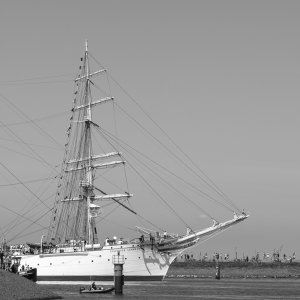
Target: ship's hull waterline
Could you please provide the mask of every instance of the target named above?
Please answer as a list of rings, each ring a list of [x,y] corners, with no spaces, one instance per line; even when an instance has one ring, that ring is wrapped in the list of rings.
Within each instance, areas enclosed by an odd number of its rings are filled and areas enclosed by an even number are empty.
[[[37,268],[37,283],[44,283],[84,282],[93,281],[113,281],[114,273],[113,257],[118,255],[124,259],[123,272],[126,281],[161,281],[165,276],[171,264],[176,256],[158,252],[155,246],[149,245],[142,247],[138,244],[124,244],[126,245],[105,246],[101,249],[92,251],[72,252],[57,253],[34,255],[27,255],[22,257],[20,267]]]

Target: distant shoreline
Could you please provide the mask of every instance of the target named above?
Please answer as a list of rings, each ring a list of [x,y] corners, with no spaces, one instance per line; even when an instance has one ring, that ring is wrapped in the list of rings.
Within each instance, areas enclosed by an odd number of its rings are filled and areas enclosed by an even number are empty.
[[[281,262],[219,262],[220,272],[221,278],[300,278],[300,262],[285,263]],[[166,277],[171,278],[176,277],[199,278],[214,278],[216,274],[216,262],[189,261],[185,262],[174,262],[170,267]]]

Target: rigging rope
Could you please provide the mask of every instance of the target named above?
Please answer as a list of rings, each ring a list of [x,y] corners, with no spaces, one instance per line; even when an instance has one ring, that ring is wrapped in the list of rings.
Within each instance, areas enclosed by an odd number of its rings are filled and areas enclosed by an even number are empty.
[[[137,120],[132,117],[119,105],[116,106],[128,117],[132,120],[141,128],[158,143],[166,150],[174,156],[183,166],[187,168],[195,175],[203,181],[210,187],[220,195],[221,194],[205,180],[192,170],[189,166],[185,164],[185,162],[170,149],[159,141],[156,137],[151,134],[151,132],[141,125]],[[221,204],[232,212],[234,212],[234,211],[223,204]],[[235,207],[239,211],[240,211],[239,209]],[[220,203],[219,201],[215,200],[216,201]],[[229,202],[227,201],[226,201],[227,203]]]
[[[12,106],[14,111],[18,113],[20,115],[30,123],[36,127],[39,131],[49,138],[53,142],[61,148],[62,147],[60,143],[59,143],[48,133],[39,126],[36,122],[32,120],[22,111],[11,101],[6,97],[1,94],[0,95],[0,100],[1,98],[3,99],[10,105]]]
[[[13,85],[34,85],[50,83],[64,83],[69,82],[67,83],[73,82],[74,74],[66,74],[64,75],[58,75],[48,76],[36,77],[21,79],[4,81],[0,81],[0,85],[4,86]],[[68,79],[66,78],[67,79],[57,81],[53,80],[42,81],[40,80],[53,79],[57,79],[62,77],[68,77]]]
[[[157,127],[171,142],[192,164],[197,170],[201,172],[201,174],[205,176],[207,180],[204,179],[191,168],[188,166],[186,166],[194,175],[198,177],[202,180],[209,186],[213,189],[220,195],[228,202],[239,211],[241,212],[241,211],[217,185],[205,174],[203,170],[201,170],[187,154],[183,151],[181,147],[180,148],[171,137],[163,130],[161,126],[157,125],[159,124],[153,120],[153,119],[142,107],[121,85],[109,74],[111,78],[119,87],[138,107]],[[178,159],[179,159],[177,155],[176,155],[169,149],[158,141],[158,142]],[[144,128],[144,129],[150,136],[156,140],[158,140],[154,137],[153,137],[151,133]]]
[[[28,144],[25,143],[23,139],[22,139],[8,127],[0,120],[0,124],[2,124],[2,126],[6,129],[14,136],[25,146],[33,153],[40,158],[41,161],[46,165],[52,169],[54,169],[56,171],[52,165],[51,165],[42,157]]]
[[[203,178],[198,174],[191,168],[183,163],[179,157],[164,145],[163,145],[158,141],[161,145],[171,153],[175,158],[180,160],[193,174],[199,178],[218,194],[222,197],[224,201],[225,201],[238,211],[241,212],[241,211],[235,204],[209,177],[204,171],[200,168],[195,163],[172,138],[168,135],[166,131],[162,129],[162,127],[156,122],[154,120],[143,108],[134,97],[130,95],[112,75],[108,71],[107,73],[113,81],[124,93],[144,114],[169,140],[189,161],[206,179]],[[97,64],[103,68],[103,66],[95,57],[90,54],[90,55]],[[144,129],[151,137],[155,139],[150,132]]]
[[[136,168],[134,168],[131,164],[131,167],[139,176],[142,180],[155,195],[162,200],[165,204],[177,217],[177,218],[181,220],[185,226],[190,227],[169,204],[156,190],[152,187],[142,175],[138,172]],[[109,140],[110,139],[105,138],[104,132],[102,132],[102,135],[106,140],[113,148],[116,152],[117,150],[114,146]],[[97,127],[96,126],[96,130],[98,130],[101,134],[101,129]]]
[[[7,123],[3,126],[4,125],[0,125],[0,129],[2,127],[8,127],[21,125],[30,123],[35,122],[33,123],[45,120],[54,118],[65,115],[65,114],[70,111],[64,111],[62,112],[61,112],[49,115],[49,116],[42,117],[40,118],[32,119],[25,121],[21,122]],[[61,144],[60,147],[61,149]]]
[[[187,185],[191,187],[198,192],[202,194],[202,196],[206,197],[206,198],[214,201],[224,208],[232,212],[232,210],[223,203],[206,193],[202,191],[198,188],[185,180],[169,170],[156,162],[147,156],[136,149],[135,149],[123,141],[119,139],[118,139],[108,132],[106,131],[102,128],[103,134],[108,136],[129,153],[131,152],[123,146],[126,145],[126,146],[140,155],[144,157],[154,164],[183,182]],[[199,208],[199,209],[213,220],[216,219],[213,217],[202,208],[192,201],[193,200],[187,199],[190,201]],[[132,155],[133,158],[137,160],[137,157],[134,155]],[[155,175],[161,178],[162,177],[158,174]],[[139,162],[144,165],[145,164],[140,161]],[[123,145],[122,146],[119,142],[123,143]],[[167,181],[166,184],[170,185]],[[173,187],[175,191],[177,189]],[[177,192],[181,194],[179,191]],[[164,178],[163,181],[165,181]]]
[[[43,201],[32,191],[21,181],[20,181],[18,177],[14,174],[1,162],[0,161],[1,166],[15,178],[20,184],[24,186],[26,190],[27,190],[37,199],[47,208],[50,209],[47,204]]]

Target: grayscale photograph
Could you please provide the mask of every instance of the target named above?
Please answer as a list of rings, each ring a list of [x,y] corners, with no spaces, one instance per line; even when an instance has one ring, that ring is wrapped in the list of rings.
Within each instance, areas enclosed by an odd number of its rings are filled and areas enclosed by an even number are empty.
[[[300,2],[291,0],[85,0],[44,1],[32,0],[2,0],[0,14],[0,158],[0,276],[1,280],[0,299],[111,299],[120,296],[124,299],[300,299],[300,243],[299,239],[300,179],[300,117]]]

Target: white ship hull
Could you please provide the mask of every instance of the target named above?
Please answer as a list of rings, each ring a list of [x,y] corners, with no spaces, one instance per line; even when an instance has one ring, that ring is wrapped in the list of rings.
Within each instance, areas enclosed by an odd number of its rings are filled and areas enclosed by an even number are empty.
[[[146,245],[142,248],[137,244],[126,244],[122,245],[106,246],[99,250],[76,252],[70,252],[22,256],[20,267],[33,268],[37,268],[37,281],[40,283],[60,282],[61,283],[67,282],[104,281],[112,281],[114,274],[113,256],[118,254],[124,257],[123,273],[126,281],[161,281],[166,275],[170,265],[177,255],[171,255],[164,253],[159,253],[155,247],[150,245]]]

